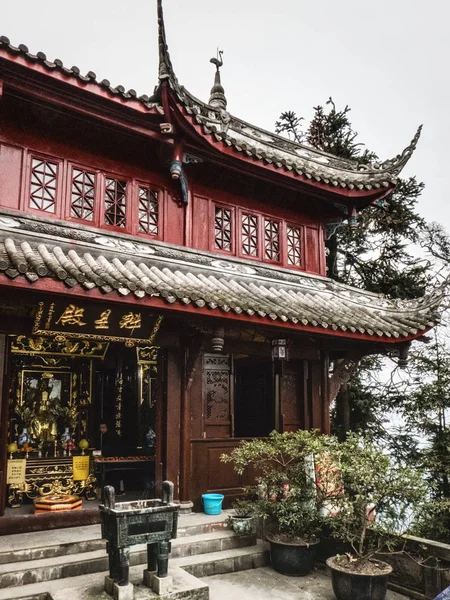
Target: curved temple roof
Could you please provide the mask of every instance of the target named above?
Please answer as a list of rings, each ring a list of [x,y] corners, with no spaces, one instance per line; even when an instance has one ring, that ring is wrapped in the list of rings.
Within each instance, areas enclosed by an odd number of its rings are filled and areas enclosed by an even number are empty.
[[[159,69],[159,83],[167,81],[178,102],[194,125],[200,126],[204,135],[211,135],[216,144],[230,147],[264,164],[269,164],[312,181],[320,182],[335,188],[343,188],[349,190],[374,190],[382,188],[392,188],[398,181],[398,176],[410,158],[417,145],[421,131],[421,125],[410,143],[402,152],[392,159],[370,164],[362,164],[355,161],[341,158],[292,141],[248,123],[232,115],[220,106],[208,104],[199,100],[178,83],[169,55],[166,37],[162,6],[162,0],[157,0],[158,21]],[[113,87],[108,80],[97,81],[96,74],[90,70],[86,75],[82,75],[79,68],[75,66],[68,68],[58,58],[52,61],[41,51],[33,55],[25,45],[13,46],[7,37],[1,36],[0,47],[16,59],[23,59],[28,65],[39,65],[50,73],[59,73],[69,80],[73,79],[87,86],[92,85],[99,91],[107,92],[109,96],[142,107],[146,110],[157,110],[163,115],[163,109],[155,99],[146,95],[138,96],[134,89],[127,90],[122,86]]]
[[[440,293],[409,301],[391,300],[383,296],[356,289],[325,278],[235,259],[224,260],[216,255],[155,242],[149,243],[129,237],[81,229],[70,229],[61,225],[18,217],[0,216],[0,271],[10,278],[20,281],[27,287],[41,279],[58,281],[61,289],[73,288],[81,296],[94,289],[121,297],[132,295],[150,305],[155,300],[181,311],[188,306],[192,311],[213,316],[249,320],[297,330],[355,338],[367,337],[375,341],[396,342],[416,337],[437,323]]]
[[[224,109],[199,100],[179,84],[173,68],[168,49],[162,6],[162,0],[158,0],[159,80],[167,82],[181,104],[197,124],[201,125],[205,134],[213,134],[216,140],[250,156],[304,176],[333,186],[351,189],[366,190],[391,187],[398,182],[398,176],[414,152],[421,134],[421,125],[408,146],[395,158],[370,164],[361,164],[354,160],[344,159],[292,141],[248,123],[232,115]]]

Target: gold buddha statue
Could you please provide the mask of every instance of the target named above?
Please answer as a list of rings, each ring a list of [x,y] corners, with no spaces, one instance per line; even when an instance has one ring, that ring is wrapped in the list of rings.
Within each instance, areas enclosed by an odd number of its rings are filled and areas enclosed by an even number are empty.
[[[49,411],[49,395],[48,391],[44,390],[41,395],[40,407],[34,422],[34,428],[36,437],[43,441],[48,441],[57,438],[57,428],[56,423]]]

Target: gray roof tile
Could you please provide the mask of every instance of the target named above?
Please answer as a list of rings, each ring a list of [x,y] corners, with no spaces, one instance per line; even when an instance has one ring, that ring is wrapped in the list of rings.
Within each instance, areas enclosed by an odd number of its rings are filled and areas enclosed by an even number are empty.
[[[365,334],[376,339],[399,339],[416,336],[437,323],[441,296],[439,292],[411,301],[395,300],[337,283],[326,278],[236,259],[225,259],[216,255],[114,234],[108,236],[86,229],[71,229],[66,226],[41,222],[26,217],[14,218],[0,215],[0,272],[10,278],[24,277],[31,286],[39,279],[51,278],[70,288],[79,287],[80,291],[98,288],[105,294],[133,295],[137,298],[157,296],[170,304],[191,305],[201,308],[207,306],[215,317],[225,313],[254,315],[272,323],[290,322],[297,329],[307,325],[323,333],[336,331]]]

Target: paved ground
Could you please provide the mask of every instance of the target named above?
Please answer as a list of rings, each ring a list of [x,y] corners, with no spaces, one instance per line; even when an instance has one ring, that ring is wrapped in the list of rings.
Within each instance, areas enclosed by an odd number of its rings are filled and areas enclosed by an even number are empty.
[[[317,571],[305,577],[290,577],[279,574],[270,567],[261,568],[221,575],[212,576],[202,579],[210,586],[210,600],[228,600],[232,599],[247,600],[335,600],[331,585],[331,579],[321,571]],[[405,596],[389,591],[385,600],[409,600]]]

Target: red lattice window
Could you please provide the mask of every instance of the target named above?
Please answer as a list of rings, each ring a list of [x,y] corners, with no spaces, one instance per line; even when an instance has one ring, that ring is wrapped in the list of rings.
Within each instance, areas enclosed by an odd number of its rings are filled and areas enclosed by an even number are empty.
[[[241,240],[242,238],[242,253],[247,256],[258,257],[258,216],[244,213],[243,212],[242,217]]]
[[[266,218],[264,221],[264,258],[273,261],[280,262],[280,223],[277,221],[270,220]]]
[[[230,210],[219,207],[215,207],[214,235],[215,237],[215,248],[221,250],[228,251],[232,251],[232,211]]]
[[[105,197],[105,224],[125,228],[126,224],[126,182],[110,178],[106,178]]]
[[[37,158],[33,158],[31,164],[31,179],[29,203],[30,208],[39,210],[55,214],[56,192],[58,164],[47,160]]]
[[[159,192],[146,187],[139,187],[139,232],[158,236],[159,212]]]
[[[287,226],[287,249],[288,265],[301,266],[301,231],[298,227]]]
[[[71,217],[90,221],[94,220],[95,183],[95,175],[94,173],[74,168],[72,172],[71,206]]]

